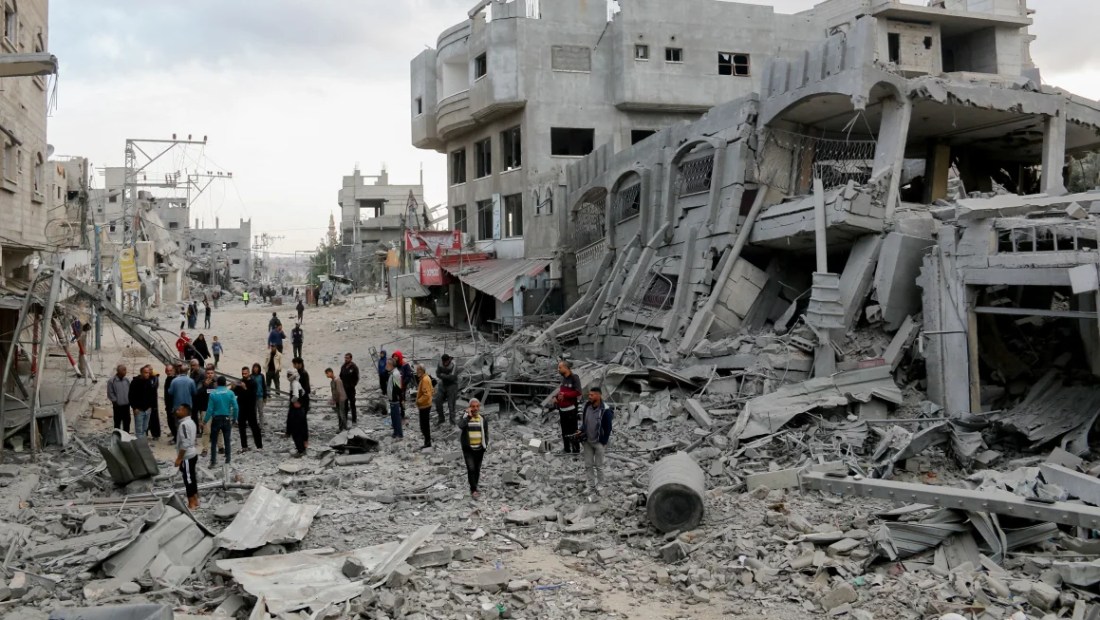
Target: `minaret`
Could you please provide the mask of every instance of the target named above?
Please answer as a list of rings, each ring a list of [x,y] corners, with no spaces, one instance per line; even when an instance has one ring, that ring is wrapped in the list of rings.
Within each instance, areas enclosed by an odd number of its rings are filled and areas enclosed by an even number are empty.
[[[328,238],[330,245],[336,246],[337,241],[337,235],[335,222],[334,218],[334,214],[330,212],[330,218],[328,230]]]

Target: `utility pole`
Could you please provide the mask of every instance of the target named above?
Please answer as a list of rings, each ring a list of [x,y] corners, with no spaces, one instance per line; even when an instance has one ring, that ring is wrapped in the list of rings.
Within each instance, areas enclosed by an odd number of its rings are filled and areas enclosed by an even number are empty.
[[[401,228],[402,234],[399,243],[399,261],[398,274],[394,281],[395,295],[399,305],[399,318],[401,327],[407,327],[406,306],[405,301],[400,284],[400,276],[404,274],[405,268],[406,253],[405,244],[405,235],[407,219],[406,213],[401,215]]]
[[[98,225],[94,225],[94,271],[95,285],[98,291],[102,285],[102,261],[100,243],[101,245],[101,227]],[[101,339],[102,331],[101,316],[97,307],[93,303],[92,308],[94,315],[94,346],[96,351],[99,351],[101,347]]]

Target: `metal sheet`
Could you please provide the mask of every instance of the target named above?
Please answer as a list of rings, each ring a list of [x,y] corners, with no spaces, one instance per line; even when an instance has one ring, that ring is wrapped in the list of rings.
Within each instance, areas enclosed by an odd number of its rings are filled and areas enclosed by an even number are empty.
[[[451,261],[441,264],[444,269],[466,284],[503,302],[510,300],[514,295],[515,279],[522,276],[533,277],[545,271],[552,261],[548,259],[492,259],[460,263]]]
[[[268,544],[281,544],[301,541],[305,536],[315,516],[320,509],[320,505],[298,504],[261,485],[255,488],[230,525],[215,538],[215,544],[219,547],[232,550],[245,550],[258,548]]]
[[[1065,502],[1042,503],[1029,501],[1006,491],[986,492],[951,487],[851,478],[831,478],[819,473],[809,472],[801,476],[802,484],[806,487],[845,496],[857,496],[874,497],[904,503],[931,503],[944,507],[981,512],[990,512],[1039,521],[1044,521],[1095,529],[1100,528],[1100,508]]]
[[[265,601],[269,613],[277,615],[302,609],[317,609],[327,604],[347,601],[363,593],[364,581],[351,581],[341,572],[347,558],[357,558],[369,571],[378,566],[400,545],[396,541],[385,544],[338,553],[331,549],[308,550],[284,555],[216,561],[217,568],[228,571],[246,592]]]

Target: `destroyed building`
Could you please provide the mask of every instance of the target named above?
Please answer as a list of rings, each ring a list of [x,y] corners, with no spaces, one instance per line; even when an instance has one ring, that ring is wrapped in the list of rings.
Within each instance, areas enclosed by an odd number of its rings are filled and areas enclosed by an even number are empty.
[[[9,280],[28,281],[41,261],[47,244],[44,232],[50,216],[46,208],[47,108],[48,94],[46,76],[56,72],[57,60],[46,52],[48,36],[47,0],[29,0],[5,9],[3,35],[0,39],[0,77],[8,78],[0,98],[0,149],[0,212],[6,215],[0,238],[0,286]]]
[[[423,173],[417,184],[391,184],[388,172],[384,167],[378,175],[363,175],[357,165],[352,175],[343,177],[342,186],[338,193],[338,203],[340,207],[339,244],[335,247],[338,272],[347,275],[359,286],[380,289],[385,288],[383,260],[386,252],[402,241],[405,224],[401,219],[406,215],[410,194],[418,205],[424,205]]]

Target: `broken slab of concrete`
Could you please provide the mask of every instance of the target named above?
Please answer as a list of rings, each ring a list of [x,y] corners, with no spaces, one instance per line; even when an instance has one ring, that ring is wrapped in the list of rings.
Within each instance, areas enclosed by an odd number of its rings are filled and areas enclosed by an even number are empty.
[[[1058,486],[1067,491],[1069,495],[1094,506],[1100,506],[1100,479],[1076,471],[1058,464],[1049,462],[1040,464],[1040,471],[1045,481]]]
[[[886,235],[883,240],[874,275],[874,286],[877,300],[882,309],[882,315],[887,333],[899,329],[906,318],[921,311],[922,307],[921,289],[916,285],[924,256],[937,244],[931,239],[910,236],[895,232]]]
[[[684,403],[686,411],[699,426],[705,430],[709,430],[713,428],[713,421],[707,411],[698,400],[689,397]]]
[[[804,487],[844,496],[876,497],[894,501],[916,502],[952,508],[1009,515],[1017,517],[1088,528],[1100,528],[1100,508],[1066,502],[1047,503],[1031,501],[1006,491],[979,491],[952,487],[917,484],[872,479],[832,478],[823,473],[807,472],[801,478]]]
[[[848,467],[844,462],[835,461],[810,466],[786,469],[768,472],[749,474],[745,480],[747,491],[752,491],[760,487],[765,487],[771,490],[779,490],[799,487],[799,476],[805,471],[827,472],[848,474]]]
[[[956,218],[961,221],[1002,217],[1024,216],[1038,211],[1055,210],[1064,210],[1074,203],[1089,203],[1100,198],[1100,193],[1090,192],[1060,196],[1049,196],[1045,194],[1027,195],[1004,194],[987,198],[967,198],[957,201]]]

